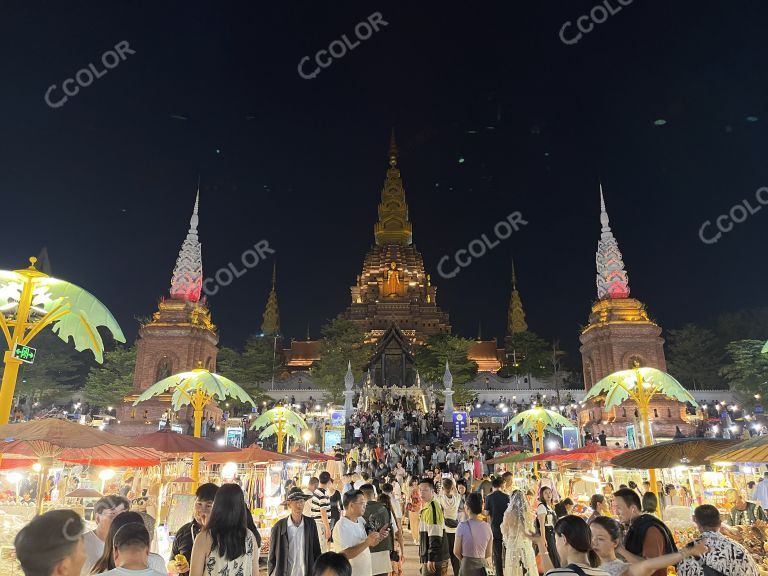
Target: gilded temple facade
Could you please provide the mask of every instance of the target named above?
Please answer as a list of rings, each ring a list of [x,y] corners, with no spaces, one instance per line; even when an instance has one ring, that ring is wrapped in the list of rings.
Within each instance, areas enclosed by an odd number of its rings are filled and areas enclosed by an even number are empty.
[[[393,132],[389,149],[389,163],[378,209],[378,220],[374,226],[374,244],[365,256],[362,270],[355,285],[351,287],[351,303],[345,315],[362,326],[371,340],[376,340],[383,336],[391,326],[396,326],[413,344],[424,344],[430,335],[451,333],[448,314],[438,307],[436,301],[436,287],[432,285],[430,275],[426,273],[422,255],[413,243],[413,232],[398,164],[398,154]]]

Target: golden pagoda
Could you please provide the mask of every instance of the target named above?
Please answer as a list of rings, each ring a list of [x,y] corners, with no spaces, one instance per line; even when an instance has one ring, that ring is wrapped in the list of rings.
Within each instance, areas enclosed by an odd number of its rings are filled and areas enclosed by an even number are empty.
[[[276,263],[273,264],[272,286],[268,298],[263,316],[263,320],[261,326],[261,330],[264,335],[278,335],[280,332],[280,324],[279,309],[276,291]]]
[[[432,285],[430,276],[426,273],[422,256],[412,241],[412,225],[409,219],[405,193],[398,164],[398,152],[393,131],[391,136],[388,157],[388,167],[378,210],[378,220],[374,226],[375,243],[366,254],[362,270],[355,285],[351,287],[351,304],[346,313],[347,317],[361,324],[372,340],[379,339],[391,326],[395,326],[413,343],[424,343],[429,335],[451,333],[448,315],[436,305],[436,287]]]

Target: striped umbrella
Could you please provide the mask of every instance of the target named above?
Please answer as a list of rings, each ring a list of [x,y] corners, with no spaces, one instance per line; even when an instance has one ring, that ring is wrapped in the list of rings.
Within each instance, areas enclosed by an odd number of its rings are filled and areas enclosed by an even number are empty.
[[[708,458],[709,461],[736,462],[745,462],[764,463],[768,462],[768,435],[762,435],[740,442],[713,455]]]
[[[523,451],[521,452],[511,452],[495,458],[486,460],[485,463],[488,464],[502,464],[513,463],[518,462],[530,456],[531,452]]]
[[[613,465],[625,468],[649,469],[664,468],[673,468],[679,466],[698,466],[707,464],[709,456],[739,443],[739,440],[696,438],[687,438],[674,441],[660,443],[650,446],[630,451],[615,457],[610,461]]]
[[[584,447],[576,449],[563,449],[551,451],[531,456],[525,459],[524,462],[546,461],[567,462],[576,462],[585,461],[594,463],[595,466],[602,462],[607,463],[614,457],[629,451],[627,449],[603,446],[595,444],[591,444]]]

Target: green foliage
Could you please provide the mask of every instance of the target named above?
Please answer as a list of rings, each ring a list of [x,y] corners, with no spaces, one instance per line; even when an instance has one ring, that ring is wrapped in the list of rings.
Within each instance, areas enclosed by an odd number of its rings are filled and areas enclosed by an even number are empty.
[[[732,390],[740,392],[749,406],[755,404],[754,394],[764,394],[768,385],[768,354],[762,354],[761,349],[765,340],[744,339],[732,342],[725,347],[731,362],[721,368],[720,373],[728,382]]]
[[[722,345],[718,341],[716,334],[712,330],[696,324],[690,323],[679,329],[669,331],[667,338],[667,362],[668,372],[674,376],[687,388],[691,390],[702,389],[716,389],[722,381],[718,375],[724,354]]]
[[[238,383],[245,389],[254,395],[258,395],[261,391],[260,384],[271,381],[273,373],[273,362],[275,374],[279,373],[281,366],[281,356],[275,349],[275,341],[273,337],[250,336],[241,352],[227,347],[220,348],[217,358],[217,372]]]
[[[723,347],[734,341],[749,339],[756,339],[765,341],[768,337],[768,308],[755,308],[751,309],[743,309],[732,312],[722,313],[716,319],[714,325],[714,330]]]
[[[43,403],[62,400],[75,390],[81,388],[85,379],[89,366],[93,364],[93,359],[89,356],[75,351],[71,344],[64,342],[55,336],[51,330],[45,329],[30,342],[31,346],[37,349],[37,354],[33,364],[22,364],[15,392],[20,396],[26,396],[32,401],[39,401]]]
[[[356,379],[360,378],[363,369],[375,350],[372,343],[365,343],[365,333],[359,325],[340,315],[326,324],[322,327],[321,352],[321,359],[312,372],[313,378],[320,388],[325,390],[328,401],[339,403],[343,401],[344,377],[347,371],[347,364],[351,361],[352,369]]]
[[[551,375],[553,369],[552,364],[552,349],[546,341],[534,333],[529,331],[514,334],[512,339],[506,344],[507,362],[499,373],[502,377],[519,376],[532,376],[538,378]]]
[[[456,336],[445,334],[430,336],[426,344],[417,348],[414,355],[416,365],[422,381],[433,383],[441,383],[445,369],[445,363],[448,361],[453,379],[454,390],[458,391],[460,387],[473,379],[477,372],[477,366],[475,362],[468,359],[469,350],[474,345],[474,341]]]
[[[136,356],[136,345],[130,347],[118,346],[114,349],[105,353],[103,364],[92,367],[86,379],[85,388],[85,398],[89,403],[103,408],[120,403],[124,397],[130,393],[132,389]]]

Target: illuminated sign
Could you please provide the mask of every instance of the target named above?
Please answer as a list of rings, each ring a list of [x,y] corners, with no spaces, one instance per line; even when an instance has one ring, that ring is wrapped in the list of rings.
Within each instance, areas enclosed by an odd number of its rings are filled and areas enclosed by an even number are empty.
[[[24,362],[32,364],[34,361],[36,354],[36,349],[25,345],[16,344],[13,351],[13,357]]]

